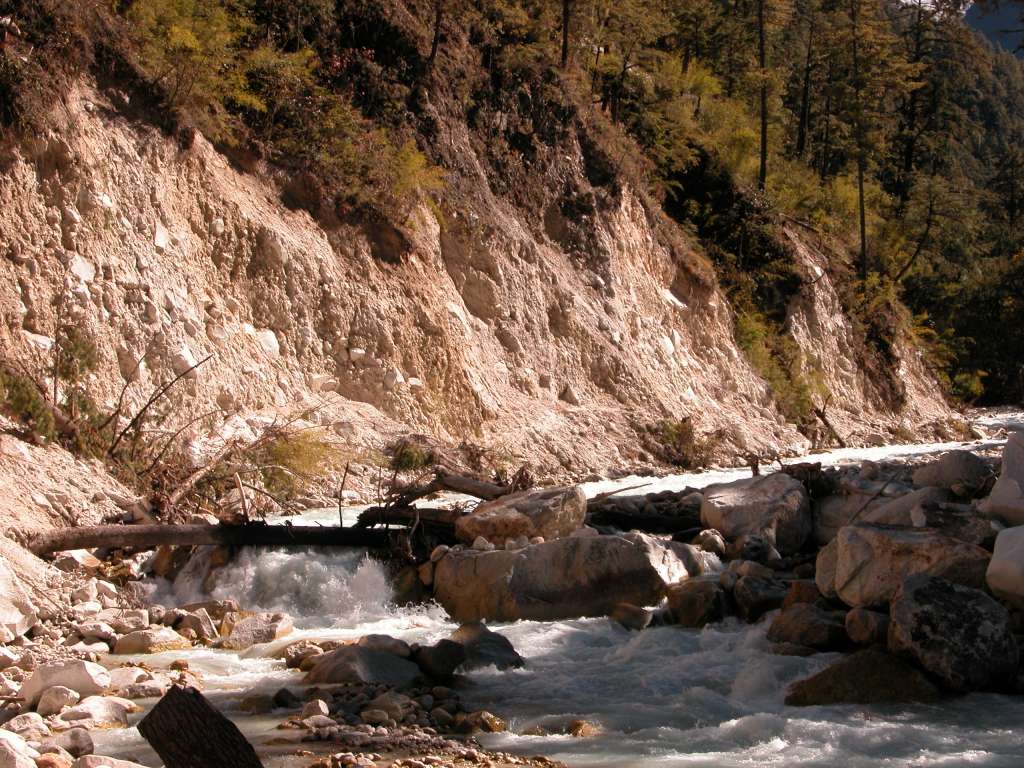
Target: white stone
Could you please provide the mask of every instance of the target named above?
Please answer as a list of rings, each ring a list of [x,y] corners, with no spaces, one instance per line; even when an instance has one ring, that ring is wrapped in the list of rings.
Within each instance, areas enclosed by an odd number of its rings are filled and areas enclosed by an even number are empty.
[[[404,376],[398,368],[394,367],[390,367],[385,373],[383,381],[383,385],[386,390],[390,391],[401,385],[405,382]]]
[[[71,592],[71,599],[76,603],[92,602],[97,600],[98,595],[96,579],[90,579],[80,587]]]
[[[979,504],[979,508],[984,514],[1001,519],[1011,526],[1024,525],[1024,432],[1014,432],[1010,436],[1004,448],[1000,475],[990,495]]]
[[[255,331],[255,337],[257,342],[265,353],[273,357],[278,357],[280,354],[280,345],[277,337],[273,330],[267,329]]]
[[[366,349],[356,347],[349,349],[348,354],[349,360],[354,363],[358,363],[364,360],[367,356]]]
[[[145,654],[158,653],[171,650],[183,650],[191,647],[191,643],[185,638],[169,627],[159,627],[147,629],[137,630],[119,638],[114,648],[114,654],[119,655]]]
[[[326,716],[330,714],[330,709],[327,703],[322,699],[318,698],[308,702],[302,709],[301,714],[303,719],[315,716]]]
[[[96,267],[89,261],[80,256],[76,255],[71,260],[68,268],[70,273],[79,279],[82,283],[89,284],[94,280],[96,275]]]
[[[812,518],[808,495],[802,483],[784,472],[769,475],[753,477],[729,483],[712,485],[705,488],[701,510],[701,522],[707,528],[718,530],[730,541],[746,535],[762,535],[783,554],[791,554],[798,551],[812,531]]]
[[[74,706],[81,699],[78,693],[64,686],[53,686],[45,691],[40,697],[36,710],[39,715],[46,717],[58,714],[66,707]]]
[[[155,229],[153,241],[154,246],[158,252],[162,252],[168,247],[170,240],[170,234],[166,227],[161,222],[157,222]]]
[[[89,729],[123,727],[128,726],[128,715],[138,710],[137,705],[124,698],[109,696],[89,696],[76,705],[65,710],[51,721],[55,730],[64,730],[77,727]]]
[[[196,372],[194,368],[198,362],[188,345],[183,344],[177,352],[173,354],[170,361],[171,367],[176,376],[184,376],[188,370],[187,377],[192,378],[196,376]]]
[[[81,696],[88,696],[102,692],[110,686],[110,674],[105,668],[95,663],[78,660],[47,663],[38,667],[22,687],[20,694],[24,699],[27,707],[35,705],[44,691],[56,685],[64,686],[73,690]]]
[[[38,617],[36,608],[18,580],[8,566],[6,559],[0,558],[0,642],[9,642],[22,635],[37,623]]]
[[[1024,525],[1002,530],[997,536],[993,555],[986,573],[986,581],[993,594],[1020,609],[1024,609]]]
[[[34,760],[27,755],[20,752],[8,742],[4,741],[0,741],[0,768],[36,768],[36,764]]]
[[[210,225],[210,234],[215,237],[219,237],[223,235],[225,230],[225,221],[221,218],[214,218]]]

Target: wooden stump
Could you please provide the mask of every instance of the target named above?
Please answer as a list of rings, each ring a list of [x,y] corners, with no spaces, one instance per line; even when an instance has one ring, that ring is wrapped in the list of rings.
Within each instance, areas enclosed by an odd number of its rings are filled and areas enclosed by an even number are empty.
[[[173,686],[138,725],[138,730],[155,750],[167,768],[263,768],[254,748],[249,744],[235,724],[215,709],[196,688]]]

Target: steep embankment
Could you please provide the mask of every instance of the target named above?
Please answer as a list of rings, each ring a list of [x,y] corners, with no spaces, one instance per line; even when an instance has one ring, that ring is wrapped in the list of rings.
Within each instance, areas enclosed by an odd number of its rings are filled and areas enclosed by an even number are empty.
[[[448,120],[442,156],[451,174],[444,213],[418,208],[408,221],[324,228],[306,213],[288,210],[264,175],[240,172],[200,137],[186,150],[151,127],[133,123],[91,87],[80,85],[56,118],[59,128],[16,149],[1,178],[3,355],[47,366],[58,310],[88,331],[99,343],[102,364],[90,387],[111,404],[127,381],[129,399],[139,403],[156,383],[210,355],[174,398],[177,422],[213,410],[248,413],[324,403],[317,417],[359,446],[372,446],[407,429],[426,432],[456,444],[466,440],[559,475],[634,466],[654,461],[639,445],[638,426],[691,415],[700,433],[720,432],[714,455],[725,460],[746,449],[801,450],[807,441],[777,413],[768,390],[734,343],[730,309],[706,264],[678,230],[617,179],[614,192],[591,183],[593,161],[573,134],[544,160],[540,175],[518,167],[512,183],[529,187],[503,196],[489,180],[495,166],[479,154],[469,127]],[[852,441],[902,428],[924,438],[951,415],[912,348],[901,346],[898,375],[907,389],[901,406],[883,402],[853,351],[848,324],[828,275],[806,283],[792,309],[792,331],[809,359],[820,360],[832,401],[829,414]],[[790,234],[810,269],[823,258]],[[542,215],[528,219],[521,196]]]

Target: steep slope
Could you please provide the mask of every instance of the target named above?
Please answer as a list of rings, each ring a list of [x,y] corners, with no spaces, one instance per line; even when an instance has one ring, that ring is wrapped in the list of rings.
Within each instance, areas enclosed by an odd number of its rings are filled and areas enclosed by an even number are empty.
[[[663,215],[614,174],[593,184],[600,165],[578,124],[530,164],[515,162],[501,178],[468,123],[443,115],[445,138],[434,147],[451,176],[442,214],[419,207],[407,221],[340,224],[326,229],[303,211],[288,210],[266,174],[240,172],[199,136],[187,150],[156,130],[124,117],[110,99],[83,81],[54,116],[55,130],[15,148],[0,179],[2,348],[3,356],[47,368],[58,308],[100,342],[101,368],[90,386],[110,404],[129,380],[128,398],[137,404],[160,382],[210,355],[174,398],[177,424],[206,412],[278,412],[323,402],[317,417],[359,447],[375,446],[408,429],[431,433],[445,442],[485,445],[514,464],[526,461],[557,475],[642,466],[657,460],[641,447],[637,431],[660,420],[693,417],[699,433],[716,433],[715,458],[734,461],[743,450],[802,450],[808,441],[778,414],[768,390],[734,343],[730,309],[703,259]],[[852,354],[841,309],[827,280],[808,285],[793,313],[795,335],[810,359],[827,360],[826,377],[848,439],[887,432],[901,426],[923,439],[952,414],[910,348],[900,350],[904,402],[882,403]]]

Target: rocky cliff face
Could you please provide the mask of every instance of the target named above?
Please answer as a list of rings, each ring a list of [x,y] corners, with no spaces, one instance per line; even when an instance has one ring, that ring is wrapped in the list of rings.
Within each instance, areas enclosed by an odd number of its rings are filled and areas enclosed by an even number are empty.
[[[699,433],[719,432],[714,455],[728,461],[744,450],[803,450],[808,441],[778,414],[768,389],[735,345],[730,308],[708,267],[683,234],[623,182],[609,189],[593,183],[593,166],[577,137],[562,143],[539,167],[517,166],[499,179],[467,125],[449,120],[434,152],[450,171],[449,192],[440,211],[419,207],[404,221],[324,227],[303,211],[288,210],[267,173],[239,171],[200,137],[186,149],[157,131],[129,119],[85,82],[72,92],[53,132],[28,141],[8,158],[0,178],[1,353],[45,370],[59,312],[88,331],[99,343],[102,364],[89,387],[112,404],[126,383],[128,400],[139,404],[159,382],[208,358],[175,392],[175,419],[179,424],[200,414],[277,413],[320,404],[315,416],[358,448],[376,447],[404,431],[428,433],[447,443],[487,446],[513,463],[530,462],[554,476],[652,464],[636,433],[644,425],[691,415]],[[820,361],[835,424],[852,443],[903,428],[924,439],[952,416],[914,350],[899,346],[898,377],[906,389],[898,405],[879,388],[855,356],[849,324],[827,275],[806,285],[791,311],[791,330],[809,359]],[[810,270],[823,258],[790,233]]]

